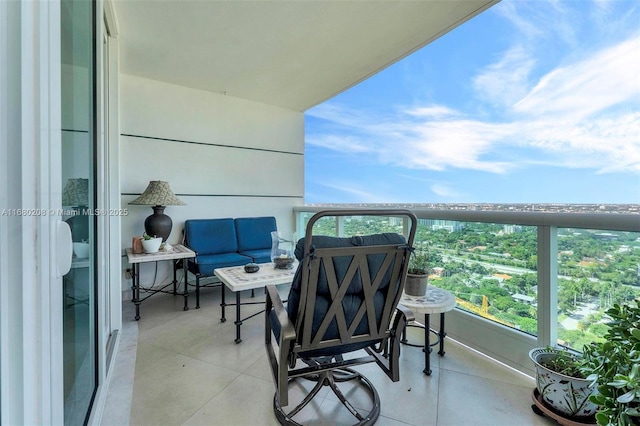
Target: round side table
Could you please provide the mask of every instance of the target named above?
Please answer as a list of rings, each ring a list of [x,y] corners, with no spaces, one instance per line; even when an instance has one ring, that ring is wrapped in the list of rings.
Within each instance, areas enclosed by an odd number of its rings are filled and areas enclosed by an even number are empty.
[[[456,305],[455,297],[450,292],[440,289],[429,284],[425,296],[411,296],[404,293],[403,294],[399,303],[410,309],[415,315],[420,314],[424,314],[425,322],[424,326],[425,336],[424,350],[425,354],[425,369],[422,371],[427,375],[431,375],[430,360],[431,347],[439,344],[439,349],[438,354],[444,357],[444,340],[446,336],[445,329],[445,313],[452,310]],[[440,313],[440,331],[430,330],[430,314],[437,314]],[[430,343],[430,332],[434,332],[438,337],[434,343]],[[411,345],[406,339],[406,328],[400,342]]]

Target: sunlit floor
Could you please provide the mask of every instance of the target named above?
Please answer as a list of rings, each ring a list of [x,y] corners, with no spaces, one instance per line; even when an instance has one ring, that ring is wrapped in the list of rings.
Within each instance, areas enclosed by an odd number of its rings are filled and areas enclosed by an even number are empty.
[[[247,320],[242,327],[242,343],[235,344],[234,310],[227,308],[227,323],[220,322],[220,287],[203,289],[200,309],[195,309],[195,296],[191,294],[189,311],[183,311],[183,297],[159,294],[142,303],[138,331],[137,351],[130,417],[130,423],[135,425],[277,425],[272,406],[274,390],[264,346],[264,320],[262,314]],[[377,425],[554,425],[552,420],[535,415],[531,409],[531,392],[535,384],[533,379],[513,371],[464,347],[451,339],[447,339],[444,358],[432,353],[432,376],[423,375],[424,355],[419,347],[402,346],[400,382],[394,383],[374,364],[356,367],[374,383],[381,397],[381,412]],[[351,424],[354,419],[330,392],[321,392],[313,403],[300,414],[303,424]],[[243,314],[257,311],[261,305],[243,306]],[[256,291],[256,299],[263,300],[262,292]],[[107,416],[102,424],[110,424]]]

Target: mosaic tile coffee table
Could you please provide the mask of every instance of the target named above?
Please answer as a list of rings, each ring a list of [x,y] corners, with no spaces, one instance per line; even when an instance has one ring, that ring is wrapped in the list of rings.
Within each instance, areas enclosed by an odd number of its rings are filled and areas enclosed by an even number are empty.
[[[291,269],[275,269],[274,263],[267,263],[259,264],[260,270],[254,273],[248,273],[244,271],[244,266],[238,266],[214,269],[214,273],[219,280],[223,283],[221,298],[222,322],[226,322],[225,307],[235,305],[236,309],[236,337],[235,342],[238,343],[242,342],[240,328],[244,321],[262,313],[262,311],[253,314],[245,318],[241,318],[241,305],[252,304],[264,304],[264,302],[245,302],[241,303],[240,291],[267,287],[267,285],[278,285],[291,283],[297,268],[297,263],[296,261]],[[235,293],[236,298],[236,302],[228,304],[225,300],[225,287]]]

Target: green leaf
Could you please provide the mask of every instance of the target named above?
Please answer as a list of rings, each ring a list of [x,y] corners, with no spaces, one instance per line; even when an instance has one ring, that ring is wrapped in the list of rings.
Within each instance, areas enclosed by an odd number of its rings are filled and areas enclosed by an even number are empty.
[[[606,426],[609,424],[608,417],[608,416],[601,412],[597,412],[596,415],[596,420],[599,426]]]
[[[639,339],[640,339],[640,329],[636,328],[632,328],[630,331],[631,334],[634,338]]]
[[[602,386],[598,386],[598,391],[603,397],[608,398],[606,397],[611,398],[614,396],[611,388],[605,385],[600,385]]]
[[[640,411],[636,408],[627,408],[625,411],[628,415],[636,417],[640,417]]]
[[[629,376],[631,380],[633,380],[637,377],[639,377],[640,365],[640,364],[634,364],[632,367],[631,372]]]
[[[620,379],[618,379],[607,383],[608,386],[611,386],[617,388],[623,388],[627,385],[628,381],[629,380]]]
[[[627,403],[632,402],[635,396],[635,391],[632,390],[622,395],[617,398],[617,401],[621,403]]]
[[[627,414],[623,412],[624,413],[620,413],[620,415],[618,419],[618,425],[621,426],[627,426],[631,425],[631,419]]]
[[[592,381],[597,381],[598,377],[598,374],[594,373],[593,373],[586,377],[586,381],[587,380],[594,382]]]

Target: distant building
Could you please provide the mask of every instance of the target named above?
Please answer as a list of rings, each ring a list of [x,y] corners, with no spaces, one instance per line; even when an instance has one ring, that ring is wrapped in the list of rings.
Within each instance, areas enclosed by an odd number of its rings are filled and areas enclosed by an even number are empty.
[[[513,294],[512,297],[514,301],[531,305],[535,303],[535,299],[534,297],[521,294]]]
[[[428,219],[420,220],[419,219],[419,223],[428,226],[433,230],[437,230],[444,229],[451,232],[462,230],[464,226],[462,222],[448,220]]]
[[[512,276],[506,274],[496,273],[497,274],[493,274],[493,277],[497,278],[501,280],[508,280],[512,278]]]
[[[614,240],[618,238],[618,236],[612,233],[607,233],[604,232],[600,233],[595,233],[594,236],[596,239],[607,240]]]
[[[502,231],[504,235],[508,235],[510,234],[522,232],[522,226],[520,225],[506,224],[503,227],[503,231]]]

